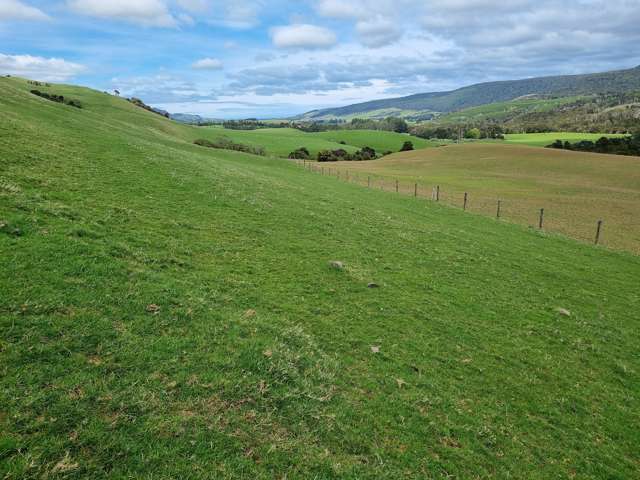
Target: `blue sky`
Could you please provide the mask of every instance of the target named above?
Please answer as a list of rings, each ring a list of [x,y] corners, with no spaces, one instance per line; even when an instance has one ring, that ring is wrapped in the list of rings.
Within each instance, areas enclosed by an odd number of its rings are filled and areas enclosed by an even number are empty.
[[[102,90],[119,89],[123,95],[140,97],[148,103],[175,112],[192,113],[219,118],[287,116],[314,109],[421,92],[451,89],[478,82],[555,74],[586,73],[640,65],[640,0],[512,0],[508,2],[489,0],[306,0],[295,1],[265,0],[229,1],[207,0],[0,0],[0,73],[85,85]]]

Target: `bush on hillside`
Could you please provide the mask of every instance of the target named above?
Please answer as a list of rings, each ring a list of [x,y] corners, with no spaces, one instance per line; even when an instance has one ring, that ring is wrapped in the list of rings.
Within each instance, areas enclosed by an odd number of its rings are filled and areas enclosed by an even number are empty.
[[[194,144],[209,148],[238,151],[255,155],[264,156],[267,154],[263,147],[256,147],[237,143],[225,138],[217,140],[214,142],[204,139],[198,139],[194,141]]]
[[[402,152],[406,151],[410,151],[414,150],[414,146],[412,142],[410,141],[405,141],[400,150]]]
[[[77,100],[67,99],[62,95],[51,94],[33,89],[35,90],[31,90],[31,93],[42,98],[58,103],[65,104],[77,108],[82,109],[82,104]]]
[[[290,159],[301,159],[306,160],[310,158],[310,153],[307,148],[303,147],[300,148],[290,153],[288,157]]]
[[[602,137],[595,142],[585,140],[574,143],[567,141],[557,140],[546,147],[551,148],[569,150],[610,154],[636,156],[640,156],[640,134],[636,134],[628,137],[616,138]]]
[[[319,152],[317,156],[317,162],[324,162],[347,161],[363,161],[377,159],[376,151],[374,149],[365,146],[360,150],[350,155],[345,149],[329,150],[324,150]]]

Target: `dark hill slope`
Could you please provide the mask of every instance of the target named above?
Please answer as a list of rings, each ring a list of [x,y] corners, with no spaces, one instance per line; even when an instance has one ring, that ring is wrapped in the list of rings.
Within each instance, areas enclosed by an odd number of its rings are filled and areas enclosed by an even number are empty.
[[[617,93],[640,90],[640,66],[632,69],[591,74],[543,77],[509,81],[503,81],[478,84],[447,92],[436,92],[413,95],[399,98],[378,100],[337,108],[320,110],[307,113],[306,118],[338,117],[362,114],[376,110],[389,109],[440,112],[451,112],[471,107],[510,100],[527,95],[549,95],[566,96],[613,92]]]

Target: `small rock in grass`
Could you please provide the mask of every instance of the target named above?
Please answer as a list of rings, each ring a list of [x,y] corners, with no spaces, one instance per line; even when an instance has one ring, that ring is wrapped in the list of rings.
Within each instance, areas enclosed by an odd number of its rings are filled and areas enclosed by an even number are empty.
[[[151,304],[146,307],[147,312],[151,313],[155,315],[159,314],[160,310],[160,308],[158,305],[154,304]]]
[[[330,263],[330,267],[337,270],[341,270],[344,269],[344,266],[343,262],[339,261],[331,261]]]
[[[247,309],[249,310],[245,311],[244,316],[246,318],[251,318],[253,317],[257,314],[256,310],[252,309]]]
[[[379,285],[376,283],[372,282],[368,284],[367,287],[372,289],[379,288]]]
[[[378,346],[371,346],[371,352],[375,354],[376,354],[380,352],[380,347]]]
[[[562,316],[569,317],[571,316],[571,312],[569,310],[562,308],[558,308],[557,307],[556,312]]]

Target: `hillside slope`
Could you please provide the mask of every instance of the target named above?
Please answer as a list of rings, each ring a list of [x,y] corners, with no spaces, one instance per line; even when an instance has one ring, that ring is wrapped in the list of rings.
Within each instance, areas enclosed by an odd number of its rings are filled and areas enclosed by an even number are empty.
[[[501,81],[477,84],[452,91],[419,94],[398,98],[378,100],[336,108],[313,111],[304,115],[303,119],[326,119],[359,116],[368,116],[382,110],[384,116],[395,114],[414,116],[418,114],[426,115],[430,112],[447,113],[478,106],[507,101],[530,95],[576,96],[596,93],[627,92],[640,90],[640,66],[631,69],[591,74],[542,77],[509,81]]]
[[[52,86],[50,90],[82,102],[82,110],[32,96],[25,81],[1,78],[0,107],[0,341],[0,476],[7,479],[303,478],[632,478],[638,471],[639,330],[638,325],[640,259],[503,224],[425,202],[356,187],[310,173],[287,161],[200,148],[190,143],[201,131],[177,124],[108,95],[73,87]],[[332,260],[345,262],[342,270],[329,267]],[[558,314],[558,306],[570,310],[570,317]]]

